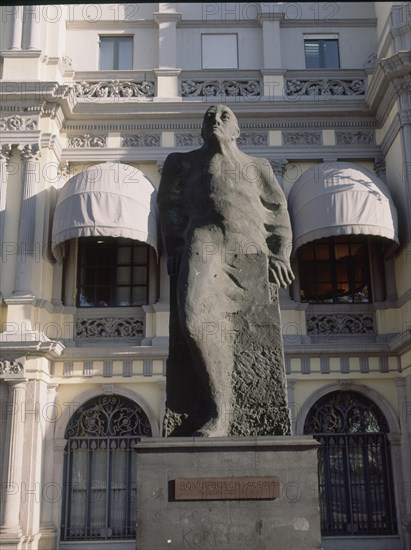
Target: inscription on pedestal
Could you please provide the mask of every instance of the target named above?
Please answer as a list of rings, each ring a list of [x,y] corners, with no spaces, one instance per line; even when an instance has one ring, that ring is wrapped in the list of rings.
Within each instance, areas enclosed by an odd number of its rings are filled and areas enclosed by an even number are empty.
[[[279,498],[280,492],[279,478],[275,476],[268,476],[264,477],[233,477],[211,478],[179,478],[175,480],[175,500],[267,500]]]

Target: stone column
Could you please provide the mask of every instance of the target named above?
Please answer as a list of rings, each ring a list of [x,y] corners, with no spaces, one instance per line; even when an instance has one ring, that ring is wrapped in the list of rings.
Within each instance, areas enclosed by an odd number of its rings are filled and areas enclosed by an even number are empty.
[[[259,22],[262,27],[263,66],[262,70],[264,86],[264,96],[271,98],[282,95],[284,88],[284,79],[285,69],[282,68],[280,30],[280,22],[282,17],[282,13],[273,13],[272,11],[264,13],[266,7],[270,7],[268,2],[266,6],[261,4],[263,11],[259,18]]]
[[[3,258],[4,249],[3,249],[6,206],[7,188],[7,181],[8,177],[7,172],[7,164],[10,158],[11,152],[11,144],[5,144],[0,146],[0,248],[0,257]],[[0,274],[3,266],[0,263]],[[1,294],[1,288],[0,290],[0,296]]]
[[[63,282],[63,262],[61,258],[53,265],[52,301],[53,305],[62,305],[62,296],[63,290],[62,286]],[[61,162],[58,167],[57,171],[57,175],[59,179],[58,189],[61,189],[70,177],[70,166],[68,162]],[[56,195],[52,203],[52,211],[54,212],[55,207],[57,200],[57,190],[54,191]],[[63,245],[64,248],[64,242]]]
[[[40,5],[33,5],[31,6],[25,6],[25,20],[28,20],[29,24],[29,41],[27,49],[30,50],[41,50],[41,26]]]
[[[2,506],[2,514],[0,530],[0,535],[3,540],[13,540],[21,538],[22,533],[20,522],[21,487],[22,477],[22,470],[24,450],[24,424],[21,419],[21,412],[25,402],[26,397],[27,379],[8,379],[9,389],[9,402],[7,412],[7,425],[6,452],[3,477]]]
[[[181,18],[181,14],[176,12],[173,4],[163,4],[159,3],[160,11],[154,14],[154,18],[159,28],[159,68],[154,71],[157,78],[157,96],[164,100],[164,98],[173,98],[174,102],[179,97],[178,84],[178,79],[181,69],[176,68],[177,60],[177,33],[176,29],[177,23]]]
[[[48,386],[46,407],[43,406],[42,415],[45,422],[43,454],[42,485],[40,521],[40,526],[41,538],[53,541],[56,534],[56,530],[53,521],[53,508],[56,504],[61,505],[61,489],[54,479],[54,430],[58,416],[58,412],[56,408],[56,402],[57,384],[51,384]],[[45,547],[54,547],[50,544]]]
[[[64,490],[64,460],[65,448],[67,444],[67,439],[54,439],[54,482],[59,493],[58,505],[54,505],[51,509],[53,525],[57,526],[61,525],[63,517],[61,517],[63,506],[63,499],[65,495]]]
[[[38,160],[40,156],[40,147],[36,144],[27,144],[29,145],[19,146],[21,153],[23,164],[23,186],[19,220],[18,237],[18,252],[16,266],[16,277],[14,294],[23,295],[32,295],[32,273],[35,251],[35,219],[36,197],[36,182],[39,177],[39,173]],[[37,248],[40,249],[39,242]]]
[[[23,12],[24,6],[14,6],[13,17],[12,32],[10,50],[22,50],[22,39],[23,17]]]

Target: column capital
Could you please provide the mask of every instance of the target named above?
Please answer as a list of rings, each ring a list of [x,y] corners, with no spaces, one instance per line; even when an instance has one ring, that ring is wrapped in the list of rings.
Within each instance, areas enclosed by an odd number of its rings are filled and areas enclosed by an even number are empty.
[[[11,154],[12,149],[12,145],[10,144],[1,144],[0,147],[0,162],[5,162],[5,163],[9,162]]]
[[[283,176],[285,172],[288,161],[287,159],[268,159],[271,166],[275,175],[278,176]]]
[[[40,148],[38,144],[28,144],[24,145],[19,145],[18,148],[21,152],[21,157],[23,161],[23,162],[27,162],[31,160],[37,160],[41,157],[41,152]]]
[[[60,162],[57,169],[57,173],[60,178],[66,179],[69,177],[70,173],[70,163],[67,161],[64,161]]]

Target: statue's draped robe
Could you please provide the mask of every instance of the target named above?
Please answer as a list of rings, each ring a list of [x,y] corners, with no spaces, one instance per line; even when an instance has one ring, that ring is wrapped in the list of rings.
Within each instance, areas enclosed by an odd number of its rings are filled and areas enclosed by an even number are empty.
[[[158,196],[159,211],[170,276],[170,343],[167,372],[165,435],[186,436],[194,434],[216,415],[224,415],[228,435],[282,435],[290,433],[289,411],[287,406],[281,326],[277,287],[269,281],[269,262],[289,256],[291,235],[285,198],[268,165],[263,168],[269,177],[240,179],[234,188],[220,178],[215,190],[215,179],[203,170],[201,150],[185,154],[175,154],[168,157],[164,166]],[[212,381],[206,371],[214,365],[220,374],[218,383]],[[207,202],[210,194],[215,193],[211,217]],[[205,177],[197,180],[190,175],[199,170]],[[216,411],[216,401],[220,401],[220,410]],[[227,397],[221,407],[221,399]]]

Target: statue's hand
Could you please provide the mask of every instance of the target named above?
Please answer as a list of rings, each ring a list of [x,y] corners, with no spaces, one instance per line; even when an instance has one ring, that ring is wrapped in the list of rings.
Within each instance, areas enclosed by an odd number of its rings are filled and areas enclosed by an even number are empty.
[[[278,286],[283,288],[287,288],[295,278],[290,265],[289,261],[280,260],[275,258],[271,258],[269,264],[269,281],[276,284]]]
[[[181,261],[181,256],[177,255],[175,256],[169,256],[167,260],[167,269],[168,273],[170,276],[178,274]]]

